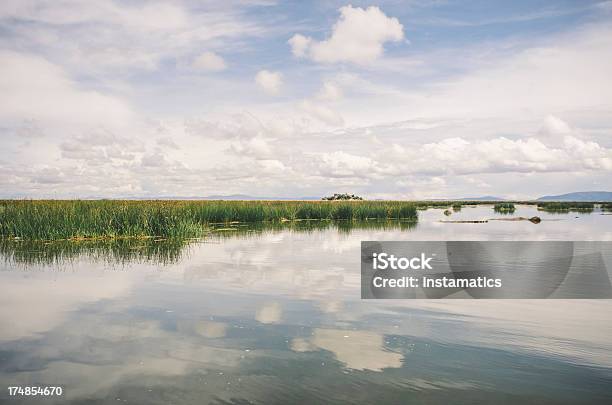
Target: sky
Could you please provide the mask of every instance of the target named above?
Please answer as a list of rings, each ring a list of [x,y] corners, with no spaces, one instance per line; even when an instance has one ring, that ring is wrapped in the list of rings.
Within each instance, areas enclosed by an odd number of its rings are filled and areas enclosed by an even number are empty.
[[[456,198],[489,195],[520,199],[585,190],[612,190],[612,1],[393,1],[368,2],[241,0],[205,1],[3,0],[0,4],[0,198],[126,198],[193,197],[240,194],[270,197],[318,197],[344,191],[370,198],[401,199]]]

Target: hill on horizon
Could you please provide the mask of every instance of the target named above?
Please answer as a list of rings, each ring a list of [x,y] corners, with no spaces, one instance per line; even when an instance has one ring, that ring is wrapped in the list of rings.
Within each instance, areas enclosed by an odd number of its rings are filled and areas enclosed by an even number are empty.
[[[575,192],[558,195],[544,196],[537,199],[537,201],[589,201],[593,202],[598,201],[612,201],[612,192],[604,191],[587,191],[583,192]]]

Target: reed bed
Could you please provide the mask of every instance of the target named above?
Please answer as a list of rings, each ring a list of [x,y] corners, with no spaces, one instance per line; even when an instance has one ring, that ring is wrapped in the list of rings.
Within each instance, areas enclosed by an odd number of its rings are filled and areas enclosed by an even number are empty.
[[[496,203],[493,208],[496,213],[507,214],[511,214],[515,212],[516,208],[514,204],[512,203]]]
[[[590,202],[538,202],[537,205],[538,209],[545,211],[555,212],[584,211],[588,212],[594,210],[594,203]]]
[[[111,266],[132,263],[153,263],[157,265],[170,265],[189,255],[192,247],[199,240],[189,238],[181,239],[133,238],[69,240],[71,239],[49,241],[0,238],[0,260],[13,265],[67,265],[84,257],[93,262],[102,262]],[[342,233],[350,234],[354,229],[408,231],[417,226],[417,222],[412,220],[384,219],[383,220],[325,221],[318,220],[274,221],[267,221],[252,223],[211,224],[210,233],[205,236],[207,241],[214,241],[258,235],[274,234],[287,231],[303,233],[319,232],[330,229]]]
[[[346,220],[399,219],[416,221],[418,217],[415,203],[396,201],[184,201],[167,201],[151,200],[147,201],[89,200],[0,200],[0,237],[33,240],[141,238],[161,237],[166,238],[187,238],[200,237],[209,232],[209,224],[234,222],[253,223],[266,221],[279,222],[301,220]]]
[[[83,257],[95,262],[102,262],[111,265],[122,265],[130,263],[154,263],[158,265],[164,265],[176,263],[186,252],[191,243],[190,239],[165,239],[161,241],[150,238],[145,239],[126,238],[120,239],[84,240],[80,241],[66,240],[46,241],[34,240],[18,240],[0,239],[0,258],[11,265],[65,265]]]

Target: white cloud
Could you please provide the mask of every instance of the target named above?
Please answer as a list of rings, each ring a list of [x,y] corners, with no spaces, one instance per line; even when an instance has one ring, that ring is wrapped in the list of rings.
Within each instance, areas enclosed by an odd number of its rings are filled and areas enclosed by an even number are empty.
[[[318,162],[317,166],[321,174],[325,176],[336,177],[355,177],[368,178],[380,171],[377,162],[368,157],[355,155],[340,151],[318,154]]]
[[[545,119],[541,129],[540,128],[540,133],[547,135],[563,135],[571,133],[571,128],[566,122],[559,118],[553,115],[548,115]]]
[[[302,110],[314,118],[329,125],[334,126],[342,126],[344,123],[342,116],[331,108],[319,102],[312,100],[304,100],[300,106]]]
[[[441,111],[453,116],[472,117],[510,116],[516,118],[517,114],[557,114],[561,111],[596,111],[608,108],[612,105],[612,84],[609,79],[609,71],[612,71],[612,29],[608,26],[593,26],[577,32],[559,37],[554,43],[546,43],[536,44],[499,59],[493,64],[484,62],[482,66],[456,78],[452,78],[433,87],[411,102],[421,106],[414,111],[418,115],[439,116]]]
[[[223,58],[220,56],[212,52],[204,52],[194,60],[193,65],[196,69],[215,72],[225,70],[227,66]]]
[[[265,137],[259,135],[251,138],[239,138],[232,142],[230,150],[240,155],[253,157],[256,159],[269,159],[273,154],[273,150],[269,142]]]
[[[404,39],[403,27],[397,19],[386,16],[378,7],[372,6],[365,9],[349,5],[340,8],[340,18],[333,26],[331,36],[324,41],[317,41],[299,34],[294,35],[289,41],[293,54],[298,57],[308,57],[316,62],[323,63],[351,62],[358,64],[366,64],[372,62],[381,56],[384,50],[383,46],[385,42],[396,42]]]
[[[342,98],[343,95],[342,90],[337,84],[329,81],[325,81],[320,91],[318,92],[317,97],[318,98],[325,101],[336,101]]]
[[[34,119],[42,125],[57,124],[66,124],[123,126],[133,121],[134,114],[129,105],[122,99],[82,88],[70,79],[62,68],[38,56],[8,51],[0,51],[0,99],[2,106],[0,110],[0,119],[7,121],[20,121],[30,119]]]
[[[24,1],[0,3],[0,23],[4,29],[0,47],[0,85],[0,191],[5,195],[36,196],[149,196],[195,194],[321,195],[344,187],[364,195],[416,194],[419,188],[441,188],[458,196],[470,194],[475,185],[488,186],[487,194],[530,193],[550,188],[611,187],[610,161],[612,40],[609,24],[592,23],[558,34],[508,40],[493,35],[490,42],[479,41],[460,47],[441,49],[439,44],[421,45],[408,55],[388,49],[404,35],[400,22],[376,8],[343,7],[328,34],[295,35],[289,42],[294,55],[323,63],[348,62],[359,64],[316,66],[288,64],[289,52],[274,54],[279,36],[286,39],[301,29],[268,24],[265,15],[231,1],[204,9],[191,2],[172,2],[167,8],[105,0],[42,2]],[[241,63],[223,75],[194,74],[194,70],[219,71],[226,64],[221,55]],[[245,89],[284,95],[273,99]],[[260,71],[264,66],[284,72]]]
[[[91,166],[95,166],[107,164],[112,165],[114,160],[127,161],[132,161],[138,153],[143,151],[142,146],[139,142],[134,142],[131,138],[119,137],[113,133],[101,128],[99,128],[88,133],[77,136],[69,137],[58,145],[63,159],[80,160]]]
[[[161,138],[157,138],[157,143],[160,147],[165,148],[174,149],[176,150],[181,149],[180,148],[174,140],[170,137],[159,137]]]
[[[40,124],[37,120],[33,119],[24,119],[21,125],[18,127],[17,132],[18,135],[24,138],[34,138],[44,136],[44,132]]]
[[[438,175],[445,174],[524,173],[568,172],[590,170],[610,170],[612,166],[612,151],[592,141],[585,141],[570,135],[564,137],[562,146],[551,147],[534,138],[513,140],[501,137],[491,139],[471,141],[461,138],[448,138],[439,142],[427,143],[415,149],[392,147],[378,153],[380,161],[386,163],[385,172],[391,175],[404,174]]]
[[[166,161],[165,156],[158,152],[157,153],[144,155],[141,160],[142,167],[149,167],[156,168],[168,166],[168,162]]]
[[[272,174],[285,173],[288,169],[281,161],[274,159],[265,159],[263,160],[259,160],[258,163],[262,173],[267,174]]]
[[[260,70],[255,76],[255,82],[262,90],[268,94],[275,95],[279,95],[283,82],[282,74],[280,72],[276,72],[265,70]]]
[[[306,57],[308,49],[312,43],[312,39],[300,34],[296,34],[288,40],[288,42],[291,48],[293,55],[297,57]]]
[[[0,4],[0,21],[6,29],[0,43],[1,47],[35,51],[54,60],[61,60],[65,66],[80,74],[111,75],[114,79],[118,73],[130,73],[131,69],[144,70],[157,70],[162,60],[186,60],[203,49],[225,49],[239,41],[244,35],[257,36],[270,29],[258,23],[256,19],[241,10],[236,3],[228,3],[218,7],[209,7],[203,12],[194,3],[162,2],[129,3],[106,0],[93,0],[85,2],[73,0],[63,0],[52,2],[42,2],[34,0],[13,1],[8,0]]]
[[[321,88],[312,98],[304,100],[299,104],[300,109],[314,119],[330,126],[344,126],[344,120],[341,114],[336,109],[337,102],[343,97],[342,90],[335,82],[327,81],[323,83]]]
[[[115,2],[107,0],[97,0],[85,2],[70,0],[64,0],[56,2],[46,2],[23,0],[7,0],[0,9],[0,18],[25,19],[51,25],[65,25],[87,23],[104,23],[121,25],[144,31],[166,30],[178,28],[185,25],[188,18],[184,10],[176,5],[165,3],[151,3],[140,6],[117,5]]]

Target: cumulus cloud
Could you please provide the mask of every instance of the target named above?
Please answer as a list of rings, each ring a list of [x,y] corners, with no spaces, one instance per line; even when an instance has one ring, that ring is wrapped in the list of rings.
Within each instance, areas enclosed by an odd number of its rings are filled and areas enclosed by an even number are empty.
[[[200,55],[194,60],[193,65],[196,69],[207,71],[215,72],[225,70],[227,66],[223,58],[220,56],[212,52],[205,52]]]
[[[128,138],[120,137],[109,131],[101,127],[91,131],[91,132],[68,138],[59,145],[62,157],[66,159],[79,160],[83,161],[89,165],[100,165],[107,164],[112,165],[114,161],[130,161],[134,159],[135,155],[143,151],[142,145]]]
[[[257,161],[262,173],[267,174],[273,174],[284,173],[289,169],[279,160],[273,159],[264,159]]]
[[[301,109],[312,117],[322,122],[332,126],[341,126],[344,124],[344,120],[340,114],[328,106],[320,102],[312,100],[305,100],[300,104]]]
[[[262,90],[268,94],[273,95],[279,95],[283,82],[282,74],[279,72],[270,71],[266,70],[260,70],[255,76],[255,82]]]
[[[29,179],[34,183],[54,185],[60,184],[66,181],[66,175],[60,169],[53,167],[39,167],[41,168],[36,168],[35,175]]]
[[[358,64],[367,64],[379,58],[383,54],[385,42],[396,42],[404,39],[403,26],[396,18],[388,17],[377,6],[372,6],[365,9],[349,5],[340,8],[340,19],[333,25],[331,35],[327,39],[320,41],[298,34],[294,35],[288,42],[291,47],[293,55],[297,57],[307,57],[316,62],[323,63],[352,62]]]
[[[585,178],[602,190],[610,185],[610,129],[612,37],[609,25],[594,21],[563,33],[532,38],[513,37],[512,43],[494,35],[489,42],[471,42],[463,48],[418,47],[412,55],[384,55],[391,45],[405,36],[399,20],[375,7],[343,7],[328,35],[298,33],[289,40],[294,57],[331,65],[314,67],[292,66],[290,91],[282,91],[289,82],[289,71],[283,74],[247,63],[264,63],[281,66],[291,54],[262,55],[277,44],[278,37],[257,35],[271,32],[262,13],[247,13],[232,4],[221,4],[203,13],[192,2],[172,3],[166,8],[107,0],[47,2],[9,1],[0,4],[0,23],[4,29],[0,44],[0,191],[5,196],[148,196],[239,193],[295,196],[318,195],[339,189],[338,185],[355,184],[349,190],[365,195],[391,195],[407,188],[444,187],[465,196],[476,186],[490,186],[487,194],[507,194],[507,189],[545,189],[555,180],[560,187],[583,187]],[[198,69],[207,72],[222,70],[226,65],[220,53],[227,54],[248,64],[219,75],[192,73]],[[285,97],[273,99],[243,92],[245,88]],[[161,71],[142,75],[141,68]],[[517,182],[529,175],[529,186]],[[188,69],[174,69],[183,63],[190,64]]]
[[[323,175],[333,177],[359,177],[368,178],[380,171],[378,163],[369,157],[355,155],[340,151],[326,153],[322,153],[318,155],[318,161],[319,172]]]
[[[303,100],[299,105],[300,109],[310,117],[329,126],[344,126],[344,120],[341,114],[336,109],[338,102],[343,96],[341,87],[337,83],[330,81],[325,81],[319,91],[311,98]]]
[[[341,87],[335,83],[330,81],[324,82],[322,87],[317,94],[317,98],[326,101],[335,101],[341,99],[343,95]]]
[[[0,99],[2,106],[0,110],[0,120],[9,121],[35,120],[40,125],[58,124],[99,125],[112,125],[121,126],[134,121],[134,114],[128,103],[119,98],[84,88],[70,79],[62,68],[39,56],[9,51],[0,51]]]
[[[312,39],[300,34],[296,34],[288,40],[288,42],[291,48],[293,55],[297,57],[306,57],[308,49],[312,43]]]
[[[209,143],[213,140],[227,146],[223,152],[231,152],[239,157],[260,160],[268,160],[280,157],[287,158],[288,152],[286,147],[278,147],[283,140],[302,133],[302,124],[291,120],[277,119],[261,119],[250,113],[243,113],[220,117],[216,120],[210,120],[194,118],[186,121],[186,132]],[[260,167],[264,167],[263,163]]]
[[[256,136],[251,138],[238,138],[231,143],[230,150],[240,155],[253,157],[257,159],[269,159],[273,154],[273,149],[269,142],[269,140],[262,136]]]
[[[415,140],[403,141],[409,137],[400,135],[415,132],[423,134],[435,133],[436,128],[420,129],[407,129],[400,123],[397,128],[398,136],[394,142],[384,142],[368,143],[368,153],[353,153],[342,147],[340,142],[334,144],[339,149],[312,154],[312,169],[320,175],[329,178],[345,178],[360,179],[367,182],[372,179],[388,179],[398,186],[414,185],[425,187],[445,185],[444,176],[471,175],[471,184],[487,185],[483,180],[475,176],[515,173],[531,174],[538,173],[605,173],[612,170],[612,150],[595,141],[576,134],[567,124],[560,120],[548,117],[543,125],[554,123],[558,138],[554,143],[530,134],[514,139],[503,136],[492,136],[474,139],[462,136],[444,137],[440,140],[421,143]],[[363,129],[363,135],[351,134],[354,139],[366,139],[372,135],[370,129]],[[531,133],[537,135],[542,131],[536,130]]]
[[[546,135],[561,135],[570,134],[571,130],[570,126],[563,120],[553,115],[548,115],[545,119],[539,133]]]
[[[159,137],[161,138],[157,138],[157,144],[161,147],[178,150],[180,148],[174,140],[170,137]]]
[[[535,138],[513,140],[503,137],[484,140],[469,141],[462,138],[448,138],[438,142],[424,144],[416,149],[404,148],[397,144],[379,153],[381,160],[387,164],[387,172],[394,174],[404,173],[430,175],[458,174],[509,173],[525,173],[568,172],[584,170],[610,170],[612,166],[612,150],[604,148],[595,142],[582,140],[570,135],[564,137],[562,146],[552,148]]]
[[[148,167],[155,168],[164,167],[168,165],[168,163],[164,155],[159,152],[148,154],[144,155],[141,160],[142,167]]]

